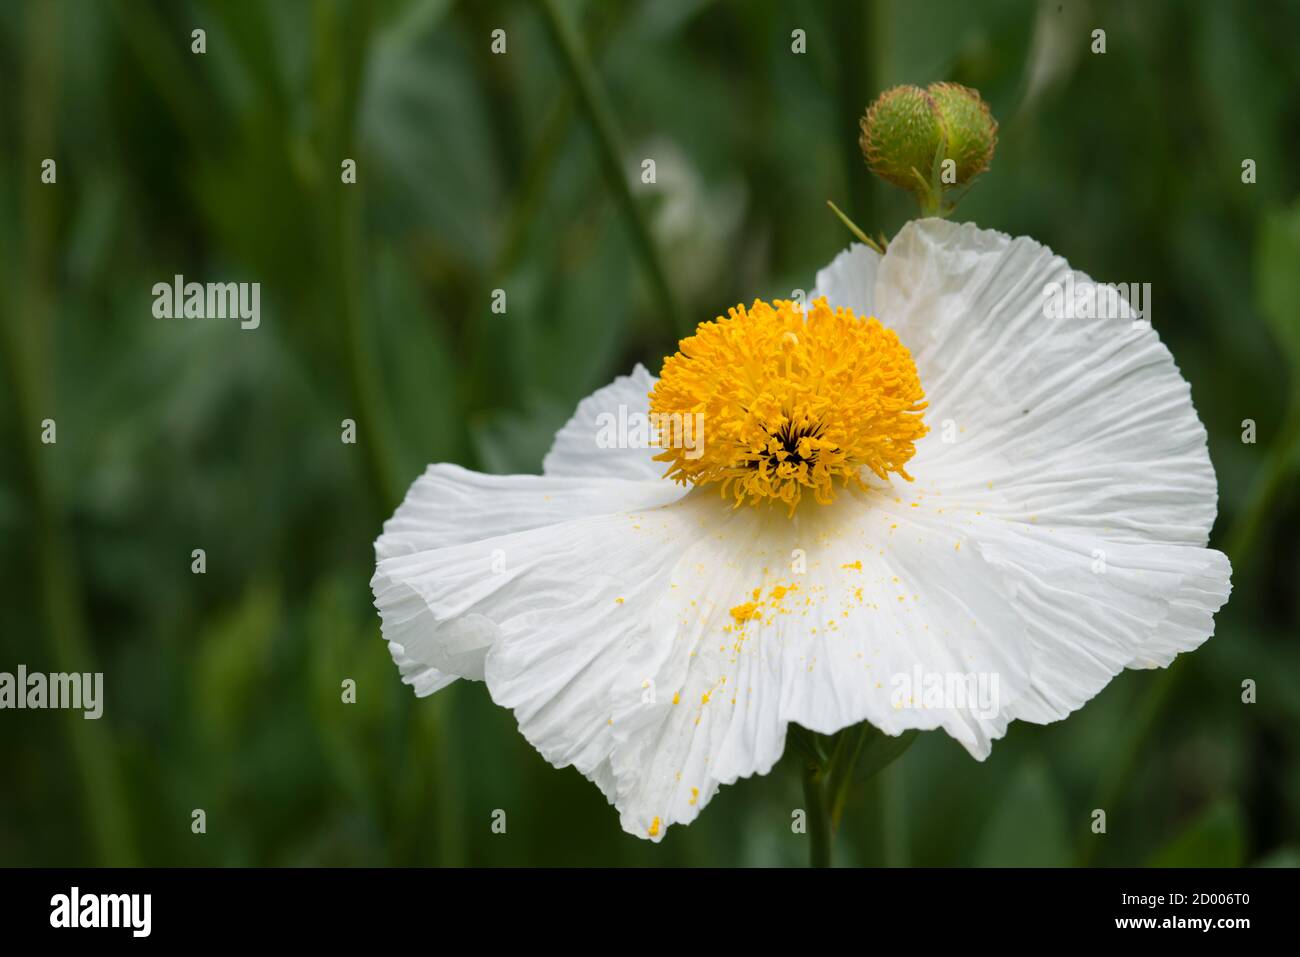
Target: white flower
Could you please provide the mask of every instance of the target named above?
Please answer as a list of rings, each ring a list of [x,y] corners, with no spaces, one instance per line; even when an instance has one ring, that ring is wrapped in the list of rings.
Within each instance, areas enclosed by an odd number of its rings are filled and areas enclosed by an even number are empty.
[[[783,752],[789,722],[826,734],[866,720],[888,734],[941,727],[982,760],[1013,719],[1049,723],[1082,706],[1124,668],[1161,667],[1206,640],[1230,589],[1228,559],[1205,546],[1216,511],[1216,482],[1188,385],[1150,325],[1126,317],[1049,319],[1043,291],[1071,273],[1067,263],[1033,240],[926,219],[904,227],[883,257],[856,244],[817,276],[817,292],[840,312],[815,308],[793,326],[790,305],[762,306],[703,327],[666,366],[662,386],[641,367],[582,401],[545,460],[543,476],[493,476],[435,464],[416,482],[376,543],[378,566],[372,584],[385,638],[405,680],[423,696],[460,677],[485,681],[494,702],[514,710],[521,732],[554,766],[576,766],[617,806],[626,831],[658,841],[670,824],[691,822],[722,784],[769,771]],[[704,411],[704,449],[605,448],[596,438],[614,417],[645,413],[652,389],[657,411]],[[994,678],[996,708],[928,686],[928,676]],[[664,480],[666,469],[698,486]]]

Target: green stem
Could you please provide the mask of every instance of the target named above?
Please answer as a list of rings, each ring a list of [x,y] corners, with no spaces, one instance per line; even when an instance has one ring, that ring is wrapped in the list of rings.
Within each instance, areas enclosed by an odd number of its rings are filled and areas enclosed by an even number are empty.
[[[805,797],[812,866],[829,866],[831,858],[831,839],[838,827],[853,788],[871,779],[905,752],[918,735],[915,731],[896,737],[885,735],[867,722],[863,722],[828,736],[815,733],[792,723],[789,728],[787,741],[799,759]]]
[[[825,777],[820,768],[811,762],[804,761],[803,766],[803,787],[806,807],[807,823],[807,831],[810,842],[810,867],[831,867],[831,825],[827,809],[827,797],[825,791]]]
[[[668,274],[645,217],[633,194],[623,166],[623,151],[614,112],[574,27],[559,10],[554,0],[536,0],[553,46],[568,72],[578,96],[579,102],[595,136],[604,175],[623,211],[638,254],[662,310],[676,337],[690,332],[668,279]]]
[[[863,723],[841,731],[836,737],[836,741],[827,774],[827,793],[832,828],[838,829],[840,821],[855,779],[855,770],[865,742],[872,729],[870,725]]]
[[[909,863],[909,846],[903,766],[896,764],[877,776],[880,787],[882,807],[882,843],[885,865],[889,867],[906,867]]]

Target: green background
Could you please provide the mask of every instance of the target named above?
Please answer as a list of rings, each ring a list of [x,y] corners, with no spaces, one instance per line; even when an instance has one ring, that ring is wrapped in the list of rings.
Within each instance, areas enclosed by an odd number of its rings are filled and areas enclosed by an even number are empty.
[[[654,846],[622,834],[615,813],[577,772],[547,767],[479,684],[462,683],[423,701],[398,682],[371,606],[372,542],[407,486],[431,460],[498,472],[537,471],[552,435],[580,398],[641,360],[655,372],[682,328],[758,296],[789,296],[851,238],[824,206],[832,198],[867,229],[893,235],[915,207],[866,173],[856,144],[858,115],[888,85],[949,79],[979,88],[1002,124],[996,158],[955,217],[1041,240],[1101,281],[1153,283],[1152,320],[1190,382],[1220,481],[1220,516],[1212,542],[1232,555],[1235,589],[1210,643],[1164,672],[1125,672],[1071,719],[1046,727],[1015,724],[982,765],[940,732],[926,735],[852,801],[835,853],[843,864],[1293,863],[1300,859],[1297,435],[1300,431],[1300,5],[1293,2],[709,2],[702,0],[554,3],[578,42],[566,59],[538,2],[51,2],[0,6],[0,670],[104,671],[106,715],[0,711],[0,864],[795,864],[808,852],[788,823],[801,794],[794,764],[722,790],[699,821]],[[262,326],[153,319],[151,286],[178,273],[195,280],[261,282]],[[342,158],[357,160],[358,184],[340,184]],[[1108,834],[1090,833],[1092,808],[1107,810]],[[57,185],[39,182],[43,158],[57,159]],[[57,445],[39,443],[43,418],[57,420]],[[340,443],[342,419],[356,419],[359,443]],[[206,549],[207,575],[190,574],[193,548]],[[654,187],[636,176],[646,156],[658,164]],[[191,809],[207,811],[207,834],[190,833]],[[193,28],[207,30],[207,54],[189,52]],[[507,314],[489,311],[494,288],[508,291]],[[340,682],[357,681],[357,704],[340,703]],[[1258,682],[1258,704],[1241,703],[1243,679]],[[506,30],[507,54],[489,52],[493,29]],[[1258,163],[1258,183],[1241,183],[1242,159]],[[806,31],[807,54],[791,53],[791,30]],[[1107,30],[1107,53],[1089,52],[1096,27]],[[507,811],[507,834],[490,831],[496,808]],[[1243,419],[1255,420],[1259,442],[1243,443]]]

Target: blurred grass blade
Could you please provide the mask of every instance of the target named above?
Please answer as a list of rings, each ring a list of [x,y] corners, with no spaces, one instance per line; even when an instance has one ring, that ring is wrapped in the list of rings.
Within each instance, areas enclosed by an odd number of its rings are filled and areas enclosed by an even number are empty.
[[[36,572],[50,659],[59,672],[94,673],[100,670],[87,638],[83,596],[64,509],[57,495],[49,461],[57,446],[41,446],[36,427],[44,409],[56,408],[55,371],[57,367],[48,334],[55,324],[56,300],[50,280],[58,271],[54,224],[58,221],[54,197],[33,175],[22,178],[21,253],[15,260],[7,248],[0,248],[0,264],[20,263],[21,280],[4,282],[5,288],[18,291],[0,302],[0,356],[7,360],[17,421],[23,423],[20,466],[34,514]],[[135,847],[110,719],[85,721],[82,713],[67,709],[63,715],[82,790],[82,805],[92,844],[101,865],[131,866],[136,863]],[[61,70],[58,6],[51,4],[32,7],[24,49],[22,85],[24,99],[23,168],[33,169],[53,151],[56,78]]]
[[[556,52],[568,72],[597,143],[605,176],[624,213],[642,264],[674,336],[685,335],[689,330],[668,278],[668,274],[643,212],[632,193],[623,165],[624,154],[612,108],[574,27],[559,10],[554,0],[536,0]]]

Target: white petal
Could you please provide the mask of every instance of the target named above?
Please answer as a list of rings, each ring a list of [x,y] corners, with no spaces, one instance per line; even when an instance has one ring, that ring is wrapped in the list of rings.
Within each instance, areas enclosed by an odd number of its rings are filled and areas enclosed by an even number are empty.
[[[1047,284],[1091,281],[1035,241],[933,219],[910,224],[893,240],[877,271],[874,312],[912,350],[930,406],[925,416],[931,430],[908,467],[916,484],[897,483],[909,506],[946,515],[1001,572],[1010,587],[1032,656],[1033,691],[1013,704],[1011,715],[1041,722],[1062,717],[1091,697],[1121,668],[1167,665],[1179,651],[1195,648],[1213,633],[1213,613],[1228,599],[1230,568],[1225,555],[1203,548],[1215,516],[1218,488],[1188,386],[1151,326],[1126,314],[1108,318],[1048,318],[1044,306]],[[845,279],[853,254],[845,253],[818,279],[832,303],[865,310],[864,293]]]
[[[532,556],[526,550],[516,551],[510,536],[532,529],[547,529],[572,521],[633,508],[651,507],[680,497],[681,491],[668,481],[630,481],[622,479],[483,475],[452,465],[433,465],[414,484],[376,543],[377,569],[371,583],[381,618],[382,632],[405,679],[420,694],[429,694],[458,677],[482,678],[483,658],[495,637],[495,624],[471,605],[461,606],[447,588],[461,587],[473,595],[513,577]]]
[[[806,583],[801,586],[813,599],[807,620],[787,619],[793,626],[779,635],[787,659],[783,718],[826,734],[865,720],[895,736],[909,729],[942,728],[981,759],[1007,727],[1006,703],[1026,693],[1030,683],[1030,659],[1022,625],[1012,605],[1013,590],[977,550],[960,547],[964,539],[944,518],[915,511],[890,488],[875,487],[870,493],[844,493],[831,506],[808,510],[798,534],[810,556]],[[930,704],[921,699],[925,680],[967,677],[988,682],[993,696],[989,701],[961,700]],[[923,684],[904,695],[900,683],[919,675]],[[806,635],[809,622],[817,631]]]
[[[1206,445],[1206,435],[1191,403],[1190,389],[1150,324],[1117,317],[1093,319],[1046,318],[1043,289],[1070,274],[1069,264],[1035,241],[932,219],[906,226],[890,245],[877,277],[877,309],[912,351],[929,405],[925,418],[932,430],[908,468],[920,480],[942,482],[944,494],[982,500],[1006,517],[1103,532],[1110,539],[1205,544],[1216,513],[1217,487]],[[1076,282],[1091,282],[1083,273],[1073,273]],[[945,425],[954,441],[944,441]]]
[[[831,306],[848,306],[858,315],[865,318],[873,315],[876,304],[876,288],[878,268],[882,260],[880,255],[865,245],[854,242],[816,275],[814,292],[809,298],[809,302],[820,296],[826,296]]]
[[[1221,552],[1194,546],[1107,540],[1081,530],[1026,527],[994,518],[979,521],[971,536],[984,556],[1002,571],[1014,594],[1013,604],[1022,621],[1032,657],[1032,694],[1010,705],[1010,717],[1044,723],[1063,718],[1092,697],[1125,667],[1166,667],[1178,653],[1196,648],[1214,633],[1213,614],[1228,600],[1231,565]]]
[[[602,438],[610,434],[611,424],[617,431],[619,423],[626,423],[623,432],[630,433],[635,427],[634,416],[647,416],[649,409],[649,394],[657,380],[639,363],[630,376],[621,376],[581,401],[573,416],[559,432],[543,463],[544,474],[582,477],[603,476],[635,480],[659,480],[667,470],[666,464],[652,460],[659,450],[649,447],[648,443],[629,448],[610,447]]]
[[[520,544],[546,552],[546,558],[527,565],[517,589],[497,611],[501,632],[486,659],[486,679],[495,701],[516,711],[522,734],[557,767],[570,764],[599,783],[620,810],[624,827],[631,833],[658,841],[671,823],[693,819],[722,782],[769,769],[782,753],[785,736],[776,705],[779,687],[758,670],[748,681],[755,698],[744,708],[720,707],[701,715],[700,698],[707,683],[721,680],[711,648],[728,639],[717,627],[749,587],[748,562],[763,549],[751,510],[736,511],[712,491],[694,494],[665,507],[574,523],[541,533],[525,533]]]
[[[668,589],[657,597],[654,612],[660,668],[653,674],[660,708],[630,708],[616,716],[613,768],[623,826],[634,835],[692,820],[721,784],[768,771],[780,756],[790,721],[827,734],[866,719],[891,735],[913,727],[943,727],[974,752],[983,755],[1008,722],[998,711],[980,715],[974,706],[898,709],[891,700],[891,676],[921,668],[931,671],[998,672],[1012,689],[1028,687],[1026,647],[1000,575],[976,553],[953,551],[941,522],[937,530],[920,525],[884,494],[843,496],[830,506],[809,505],[790,520],[782,507],[730,509],[707,489],[659,512],[695,515],[689,548],[674,563]],[[757,599],[762,617],[739,623],[731,610]]]
[[[925,520],[883,494],[842,497],[833,507],[810,507],[791,521],[782,508],[732,508],[710,488],[661,508],[582,521],[510,537],[512,550],[530,556],[515,581],[481,597],[470,575],[436,586],[449,609],[468,590],[476,612],[489,613],[500,629],[487,653],[484,675],[495,701],[514,710],[523,735],[556,766],[573,765],[600,785],[617,806],[627,832],[658,841],[670,825],[692,821],[721,785],[770,770],[783,751],[787,724],[792,720],[826,733],[866,719],[893,735],[912,727],[943,727],[981,757],[1007,726],[1004,713],[978,713],[974,702],[948,707],[899,709],[891,702],[891,676],[915,670],[997,673],[1008,694],[1019,695],[1029,687],[1026,643],[1001,575],[977,553],[952,549],[946,522]],[[740,626],[731,610],[753,599],[757,588],[765,616]],[[790,568],[798,548],[808,555],[806,573]],[[790,589],[780,601],[772,598],[776,586]],[[453,556],[439,579],[459,564]]]

